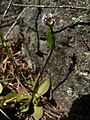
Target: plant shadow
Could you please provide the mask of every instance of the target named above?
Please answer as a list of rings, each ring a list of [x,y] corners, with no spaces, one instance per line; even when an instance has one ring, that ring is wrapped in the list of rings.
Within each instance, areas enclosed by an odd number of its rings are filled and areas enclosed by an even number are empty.
[[[74,101],[68,114],[69,118],[67,119],[72,120],[90,120],[90,94],[86,95],[84,95],[79,98],[78,98]]]

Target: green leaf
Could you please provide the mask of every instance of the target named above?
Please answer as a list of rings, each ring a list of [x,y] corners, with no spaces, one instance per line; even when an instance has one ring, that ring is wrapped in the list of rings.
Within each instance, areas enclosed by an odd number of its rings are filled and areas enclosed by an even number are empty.
[[[43,115],[43,108],[44,107],[35,105],[34,107],[34,111],[33,116],[35,120],[39,120]]]
[[[30,104],[30,100],[26,100],[28,101],[26,102],[20,107],[20,111],[23,112],[27,112],[29,108]]]
[[[35,94],[38,90],[39,88],[39,82],[38,78],[39,77],[35,78],[34,84],[33,85],[32,90]]]
[[[4,105],[7,105],[8,102],[13,102],[15,100],[18,95],[18,93],[10,93],[8,94],[4,97],[5,99]]]
[[[21,102],[19,101],[26,99],[24,100],[30,99],[33,97],[29,95],[19,95],[16,97],[16,101],[19,102]]]
[[[0,28],[0,45],[4,46],[5,44],[5,47],[7,43],[6,42],[4,39],[4,36],[2,30]]]
[[[48,79],[46,79],[39,88],[36,94],[35,93],[36,98],[38,98],[47,92],[50,86],[50,80]]]
[[[6,41],[4,41],[3,44],[4,47],[8,46],[8,42]]]
[[[53,49],[55,49],[55,45],[56,47],[55,42],[55,37],[51,32],[49,29],[46,33],[47,40],[50,48]]]
[[[1,83],[0,84],[0,93],[2,93],[3,87]]]
[[[29,83],[32,87],[33,86],[35,81],[31,80],[28,80],[28,85]]]

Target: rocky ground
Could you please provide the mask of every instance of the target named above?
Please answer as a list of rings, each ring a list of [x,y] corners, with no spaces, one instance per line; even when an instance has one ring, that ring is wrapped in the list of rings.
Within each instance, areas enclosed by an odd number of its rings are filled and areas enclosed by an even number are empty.
[[[89,120],[90,118],[90,102],[89,104],[90,98],[90,1],[88,0],[81,0],[83,1],[77,0],[23,0],[15,0],[11,3],[22,4],[39,5],[45,5],[48,7],[46,8],[38,7],[32,6],[34,7],[26,7],[16,6],[12,4],[5,17],[2,17],[9,3],[8,0],[1,0],[0,3],[0,17],[1,23],[0,25],[3,31],[6,38],[11,39],[20,37],[22,41],[21,48],[22,54],[29,67],[33,70],[36,75],[40,72],[43,62],[47,56],[48,53],[50,49],[49,49],[45,34],[47,28],[46,26],[42,24],[41,19],[44,13],[48,13],[51,12],[51,13],[56,15],[55,19],[56,19],[54,27],[54,31],[56,38],[56,47],[46,68],[43,75],[43,78],[47,76],[51,79],[51,83],[53,91],[53,97],[57,105],[60,109],[62,111],[67,115],[70,120],[77,120],[75,119],[84,120]],[[9,35],[6,34],[14,22],[15,20],[22,11],[23,11],[22,15],[21,16],[17,21]],[[38,54],[40,50],[44,54]],[[60,8],[59,8],[57,7],[59,6],[64,6]],[[48,6],[54,6],[50,8]]]

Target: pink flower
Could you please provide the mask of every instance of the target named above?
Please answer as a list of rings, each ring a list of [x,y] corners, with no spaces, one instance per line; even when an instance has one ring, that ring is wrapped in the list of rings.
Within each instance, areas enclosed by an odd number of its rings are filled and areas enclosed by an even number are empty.
[[[42,20],[43,23],[48,26],[52,26],[53,25],[55,21],[54,17],[56,17],[51,13],[46,13],[48,14],[44,14],[41,20]]]

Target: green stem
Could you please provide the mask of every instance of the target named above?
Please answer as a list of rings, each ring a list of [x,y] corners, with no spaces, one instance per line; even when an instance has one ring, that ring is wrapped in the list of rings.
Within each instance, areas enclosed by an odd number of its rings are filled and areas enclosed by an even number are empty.
[[[52,48],[45,62],[39,75],[37,81],[40,79],[46,66],[52,54],[53,50]]]
[[[51,49],[48,56],[47,55],[47,59],[45,61],[45,63],[44,63],[40,73],[38,77],[35,81],[34,88],[34,90],[36,86],[39,81],[39,80],[41,77],[46,66],[53,52],[53,49]],[[53,29],[51,25],[50,28],[52,35],[54,35]]]
[[[45,59],[45,63],[44,63],[40,73],[38,77],[38,78],[35,79],[35,82],[33,86],[32,90],[35,91],[35,89],[39,81],[39,80],[41,77],[46,66],[52,54],[53,50],[54,49],[52,49],[49,54],[46,60]]]

